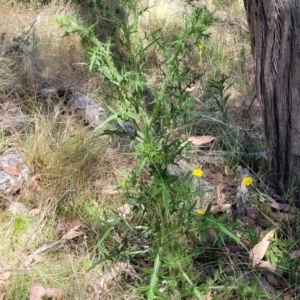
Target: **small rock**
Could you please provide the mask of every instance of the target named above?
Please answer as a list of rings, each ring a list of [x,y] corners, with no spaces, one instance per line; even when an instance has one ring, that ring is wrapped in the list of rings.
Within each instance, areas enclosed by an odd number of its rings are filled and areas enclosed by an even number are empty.
[[[21,108],[18,107],[13,103],[9,101],[4,103],[0,104],[0,125],[3,130],[8,133],[13,132],[16,130],[20,130],[21,129],[28,123],[28,119],[24,114],[21,109]]]
[[[68,105],[75,109],[79,115],[85,119],[92,127],[95,127],[105,120],[109,115],[109,112],[108,112],[92,99],[89,97],[78,92],[73,92],[67,99]]]
[[[5,150],[3,154],[0,157],[0,192],[7,194],[14,194],[24,186],[24,184],[28,182],[29,176],[29,169],[24,160],[23,155],[13,148],[8,148],[10,149]]]
[[[28,210],[25,205],[19,202],[12,202],[9,207],[8,210],[10,212],[14,215],[26,215],[28,214]]]
[[[1,274],[0,275],[0,279],[1,281],[5,281],[9,280],[12,276],[12,272],[10,271],[6,271]]]

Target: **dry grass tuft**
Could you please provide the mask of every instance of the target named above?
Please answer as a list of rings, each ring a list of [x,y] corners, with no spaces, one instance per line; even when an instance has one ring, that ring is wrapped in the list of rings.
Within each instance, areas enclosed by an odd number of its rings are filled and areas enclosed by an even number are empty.
[[[48,5],[34,9],[21,3],[17,4],[12,7],[6,4],[1,5],[2,18],[0,22],[0,34],[5,33],[5,39],[3,43],[3,48],[12,44],[14,38],[19,37],[29,41],[30,45],[26,47],[28,51],[28,55],[22,55],[22,63],[18,62],[14,71],[19,71],[19,80],[26,78],[27,82],[30,86],[35,82],[32,73],[32,64],[34,64],[45,78],[49,77],[59,79],[66,85],[77,82],[77,84],[83,80],[86,73],[80,66],[84,59],[82,47],[79,39],[76,35],[64,36],[64,32],[56,22],[56,17],[64,13],[73,15],[76,11],[76,7],[64,1],[53,1]],[[6,66],[1,67],[0,76],[5,70]],[[13,74],[9,76],[5,75],[7,79],[13,78]],[[11,82],[7,80],[8,84]]]
[[[75,71],[75,63],[82,63],[84,59],[82,48],[79,37],[75,35],[64,36],[64,31],[60,29],[56,21],[57,16],[64,14],[75,14],[75,7],[61,3],[59,6],[53,4],[43,9],[35,18],[36,36],[38,40],[38,52],[37,54],[38,64],[43,71],[45,76],[50,76],[56,78],[62,78],[78,75]]]
[[[106,145],[104,137],[93,137],[87,128],[82,127],[82,123],[75,117],[61,114],[61,107],[57,106],[53,112],[48,112],[47,115],[41,114],[36,114],[33,118],[32,124],[20,139],[20,147],[24,152],[33,174],[40,174],[45,186],[56,189],[60,189],[66,185],[72,184],[75,185],[80,185],[87,181],[93,174],[92,168],[101,160],[106,150]]]
[[[14,85],[18,83],[18,78],[16,75],[14,71],[15,65],[16,65],[14,60],[8,58],[2,57],[0,57],[0,93],[2,94],[6,93],[14,88]]]
[[[184,24],[184,15],[190,11],[190,7],[185,1],[179,0],[169,0],[165,1],[159,0],[149,0],[148,3],[139,4],[143,7],[149,7],[147,11],[140,18],[139,23],[140,21],[141,36],[143,36],[143,32],[148,31],[154,31],[160,29],[163,35],[170,35],[174,31],[178,33],[177,31],[181,29]]]

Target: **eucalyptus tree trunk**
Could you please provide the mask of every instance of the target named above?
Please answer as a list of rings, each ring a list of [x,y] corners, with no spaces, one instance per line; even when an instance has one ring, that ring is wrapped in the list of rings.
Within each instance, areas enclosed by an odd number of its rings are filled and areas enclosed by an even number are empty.
[[[273,173],[275,182],[282,192],[287,192],[290,185],[293,181],[298,190],[296,194],[296,200],[298,207],[300,203],[300,92],[300,0],[244,0],[244,4],[247,16],[250,33],[252,54],[254,58],[256,78],[256,90],[257,96],[261,103],[266,137],[272,160]]]

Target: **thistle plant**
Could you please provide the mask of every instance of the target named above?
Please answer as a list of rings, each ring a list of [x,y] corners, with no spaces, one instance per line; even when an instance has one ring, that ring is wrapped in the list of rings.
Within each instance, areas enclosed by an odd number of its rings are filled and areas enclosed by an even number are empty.
[[[148,284],[140,287],[140,291],[147,294],[148,299],[163,299],[164,295],[159,288],[162,277],[172,286],[172,279],[182,283],[177,288],[184,290],[187,296],[192,295],[202,300],[201,291],[204,287],[198,287],[194,281],[195,276],[187,269],[194,255],[193,248],[199,240],[199,235],[204,234],[210,229],[214,228],[240,243],[234,234],[224,226],[225,219],[219,220],[214,218],[209,208],[201,213],[196,211],[194,198],[195,194],[201,195],[201,191],[194,191],[191,186],[192,176],[202,177],[204,171],[199,168],[192,173],[187,173],[181,178],[171,173],[169,166],[175,164],[178,157],[186,153],[188,146],[187,139],[181,137],[184,128],[188,127],[191,121],[190,112],[195,104],[186,91],[201,75],[191,73],[189,68],[182,63],[185,55],[191,48],[203,43],[209,36],[206,31],[213,21],[213,15],[202,8],[196,7],[193,12],[185,15],[185,26],[180,33],[175,34],[170,42],[160,37],[159,32],[146,32],[142,39],[139,34],[138,20],[143,11],[139,11],[136,1],[124,1],[122,18],[110,19],[119,34],[108,37],[105,43],[100,42],[93,32],[93,28],[82,23],[79,18],[73,19],[63,16],[58,20],[68,34],[74,33],[79,35],[85,48],[90,70],[98,71],[101,78],[109,84],[109,97],[118,104],[114,107],[110,107],[111,114],[106,121],[99,125],[96,131],[102,130],[104,134],[127,136],[132,140],[132,152],[126,154],[134,156],[137,162],[137,168],[129,173],[123,170],[124,180],[119,185],[125,192],[125,200],[132,208],[133,216],[129,219],[119,215],[112,221],[99,219],[105,231],[97,246],[109,260],[114,256],[104,247],[113,230],[121,230],[127,237],[123,244],[115,247],[115,258],[130,258],[139,255],[153,262],[153,268],[144,270],[145,275],[150,276]],[[149,47],[155,47],[163,59],[163,67],[160,71],[160,84],[151,90],[153,95],[150,104],[145,99],[145,91],[149,88],[146,79],[146,52]],[[113,58],[111,47],[117,43],[127,55],[121,66]],[[143,248],[139,240],[146,240]],[[192,246],[188,243],[190,239]]]

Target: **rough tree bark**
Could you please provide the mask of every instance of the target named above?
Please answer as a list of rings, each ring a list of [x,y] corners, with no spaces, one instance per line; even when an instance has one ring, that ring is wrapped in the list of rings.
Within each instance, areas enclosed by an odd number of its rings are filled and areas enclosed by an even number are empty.
[[[283,192],[287,192],[292,181],[298,189],[296,196],[296,200],[298,207],[300,203],[300,92],[300,0],[244,0],[244,4],[247,16],[250,33],[252,53],[254,58],[256,78],[256,91],[258,99],[261,101],[266,138],[272,158],[273,176],[278,188]]]

